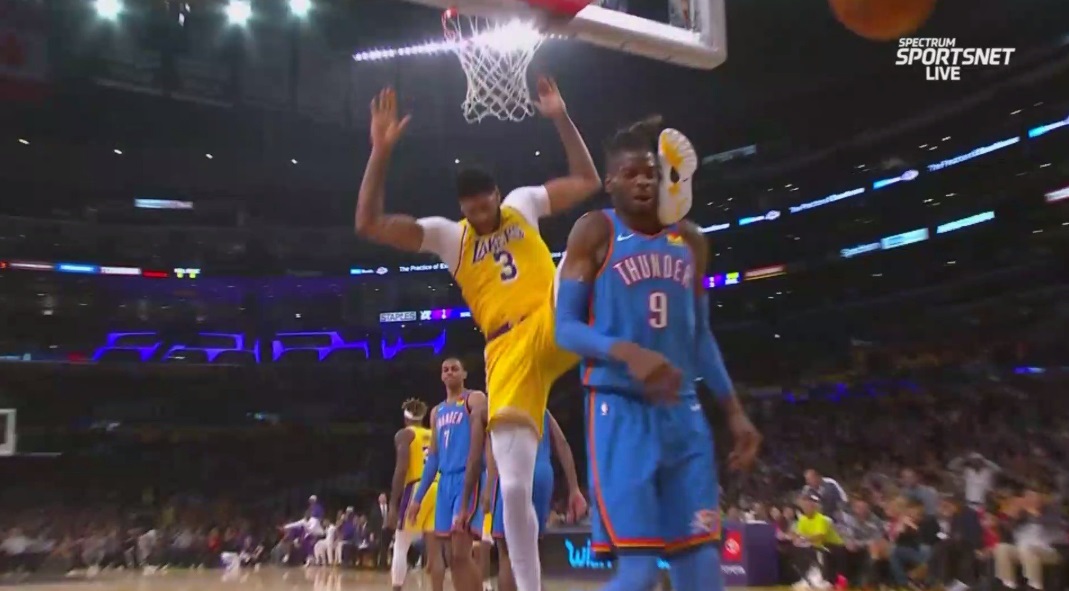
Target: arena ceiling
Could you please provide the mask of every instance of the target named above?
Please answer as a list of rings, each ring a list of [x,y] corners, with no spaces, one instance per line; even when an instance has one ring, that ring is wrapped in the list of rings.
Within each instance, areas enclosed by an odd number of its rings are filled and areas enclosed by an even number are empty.
[[[243,44],[273,36],[298,42],[296,67],[281,67],[295,84],[275,85],[281,107],[248,108],[239,101],[218,105],[191,92],[179,99],[151,88],[102,87],[97,81],[102,59],[97,52],[102,28],[92,22],[87,0],[14,0],[45,6],[50,17],[51,91],[42,100],[0,109],[0,155],[13,164],[0,172],[0,178],[19,183],[75,184],[73,203],[87,189],[124,196],[224,198],[252,193],[331,194],[335,205],[348,204],[362,165],[367,100],[382,84],[395,84],[416,116],[403,154],[410,174],[432,172],[437,185],[456,161],[489,160],[519,182],[533,182],[561,167],[552,130],[538,123],[465,125],[458,110],[465,84],[454,56],[355,65],[345,57],[358,49],[422,41],[440,35],[439,14],[398,0],[319,0],[309,21],[289,30],[281,0],[253,2],[263,18],[244,34]],[[797,153],[909,117],[941,103],[975,95],[1002,79],[1041,63],[1067,58],[1069,7],[1061,0],[1020,0],[1011,4],[1000,0],[941,0],[932,19],[917,35],[956,38],[960,46],[1017,48],[1014,67],[967,73],[963,82],[927,82],[922,68],[895,67],[895,45],[862,41],[836,23],[823,0],[728,0],[729,62],[713,72],[695,72],[568,42],[548,44],[532,68],[558,76],[574,116],[592,143],[621,123],[658,111],[696,138],[705,153],[790,138]],[[130,27],[139,46],[179,48],[210,67],[252,63],[256,58],[203,50],[220,34],[219,0],[194,1],[182,31],[145,17]],[[128,0],[145,14],[157,14],[170,4],[147,0]],[[14,138],[33,138],[32,151],[14,142]],[[503,144],[518,155],[500,163]],[[305,50],[331,60],[302,61]],[[333,67],[343,72],[341,79],[319,74]],[[289,62],[289,45],[281,44],[281,61]],[[331,103],[307,112],[303,104]]]

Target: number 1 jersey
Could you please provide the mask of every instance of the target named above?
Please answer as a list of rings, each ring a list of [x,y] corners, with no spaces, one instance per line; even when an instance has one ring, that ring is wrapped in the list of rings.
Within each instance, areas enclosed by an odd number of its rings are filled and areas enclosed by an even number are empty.
[[[696,329],[695,261],[692,251],[675,224],[654,235],[647,235],[634,231],[623,223],[614,210],[608,209],[602,211],[610,220],[612,228],[611,243],[604,263],[595,280],[590,302],[588,322],[598,332],[660,353],[683,372],[682,396],[692,396],[695,392],[697,350]],[[591,359],[582,359],[583,384],[597,392],[642,396],[642,385],[631,377],[625,364]]]

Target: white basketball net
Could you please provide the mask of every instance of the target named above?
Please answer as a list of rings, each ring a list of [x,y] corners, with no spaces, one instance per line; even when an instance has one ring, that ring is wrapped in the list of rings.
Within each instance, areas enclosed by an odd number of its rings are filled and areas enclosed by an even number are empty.
[[[462,107],[466,122],[475,123],[491,116],[504,121],[520,121],[536,113],[528,87],[526,73],[534,55],[546,37],[531,24],[517,19],[505,22],[471,16],[442,16],[445,38],[459,59],[467,79],[467,91]]]

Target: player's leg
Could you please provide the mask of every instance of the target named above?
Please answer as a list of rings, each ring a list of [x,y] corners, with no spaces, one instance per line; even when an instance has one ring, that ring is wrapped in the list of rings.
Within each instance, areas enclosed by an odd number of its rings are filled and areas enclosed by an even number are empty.
[[[434,532],[428,532],[424,534],[424,542],[426,554],[426,570],[431,580],[431,591],[444,591],[444,584],[446,567],[444,557],[444,550],[442,542],[442,538],[438,537]]]
[[[417,537],[418,533],[408,528],[404,528],[399,530],[395,533],[391,569],[391,582],[393,589],[398,590],[403,586],[408,568],[408,553],[415,538]]]
[[[508,548],[508,544],[503,537],[495,542],[498,548],[499,556],[498,587],[497,591],[516,591],[516,583],[511,566],[511,559]]]
[[[617,569],[613,578],[602,591],[649,591],[657,582],[659,557],[663,549],[655,480],[659,458],[658,445],[652,429],[651,407],[642,402],[616,395],[590,393],[587,398],[587,424],[588,475],[592,507],[592,550],[600,555],[615,553]]]
[[[501,503],[495,503],[492,529],[499,553],[498,591],[516,591],[516,582],[512,571],[508,545],[505,539]],[[553,477],[552,468],[550,465],[547,475],[545,470],[540,470],[536,468],[533,489],[533,498],[540,535],[544,530],[549,515],[553,484]]]
[[[493,502],[491,499],[491,511],[485,514],[482,521],[482,535],[479,546],[480,550],[480,562],[479,566],[483,582],[483,590],[488,591],[492,590],[493,586],[491,582],[491,557],[494,547],[494,542],[492,532],[493,510],[492,512]]]
[[[498,550],[498,591],[516,591],[516,583],[514,578],[506,540],[503,516],[503,506],[500,500],[500,489],[492,495],[491,512],[491,532],[495,545]]]
[[[721,537],[721,525],[718,501],[719,492],[712,434],[700,405],[695,399],[685,400],[672,407],[662,409],[660,429],[661,445],[665,455],[658,481],[660,492],[659,504],[664,522],[666,545],[673,591],[722,591],[724,586],[720,562],[720,553],[715,544]]]
[[[409,484],[404,490],[398,508],[400,522],[394,536],[394,543],[391,566],[391,584],[394,590],[400,590],[403,585],[408,569],[408,553],[414,540],[418,537],[419,531],[415,529],[414,524],[407,522],[407,511],[409,503],[414,492],[415,484]],[[420,507],[420,513],[424,511],[423,504],[430,500],[425,497]]]
[[[520,591],[541,591],[541,569],[537,546],[538,532],[538,523],[533,501],[533,475],[538,446],[538,435],[530,426],[517,423],[500,423],[494,426],[491,436],[495,460],[498,467],[500,490],[499,503],[502,508],[502,520],[505,537],[509,544],[512,570],[517,579],[517,586]]]
[[[481,591],[481,577],[473,555],[474,540],[478,531],[474,526],[482,519],[479,509],[480,487],[476,487],[471,499],[463,499],[462,494],[454,495],[451,510],[451,531],[449,541],[449,565],[452,573],[453,583],[456,591]],[[450,487],[462,491],[464,473],[449,476]],[[443,475],[439,484],[440,489],[447,483],[447,477]],[[456,520],[463,516],[463,521]]]
[[[539,369],[542,326],[546,321],[543,316],[552,324],[551,317],[542,312],[526,319],[510,331],[487,344],[487,381],[489,400],[489,427],[492,448],[497,465],[504,531],[510,548],[511,565],[519,591],[541,591],[541,568],[537,547],[537,519],[532,501],[534,468],[549,385],[544,383]]]

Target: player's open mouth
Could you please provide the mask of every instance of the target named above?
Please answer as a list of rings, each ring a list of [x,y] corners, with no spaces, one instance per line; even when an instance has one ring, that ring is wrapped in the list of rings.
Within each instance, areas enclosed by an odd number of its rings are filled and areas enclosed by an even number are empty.
[[[648,193],[639,193],[635,195],[635,200],[644,203],[654,200],[654,195],[652,193],[646,194]]]

